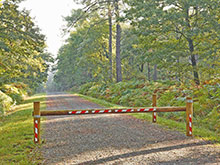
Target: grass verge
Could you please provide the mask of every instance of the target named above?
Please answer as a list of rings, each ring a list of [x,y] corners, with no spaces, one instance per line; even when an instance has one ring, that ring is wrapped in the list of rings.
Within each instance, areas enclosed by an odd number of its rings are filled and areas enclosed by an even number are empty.
[[[45,101],[46,95],[44,94],[40,94],[30,97],[26,98],[24,102],[21,104],[16,106],[13,112],[11,112],[5,115],[0,117],[0,164],[38,164],[40,157],[39,153],[36,153],[35,149],[36,147],[33,142],[33,119],[32,115],[33,107],[33,102],[36,101],[40,101],[41,103],[41,109],[44,110],[46,106]]]
[[[193,134],[195,138],[197,138],[205,140],[209,140],[213,142],[218,143],[220,146],[220,136],[214,132],[202,127],[196,126],[194,126],[193,129]],[[157,124],[165,126],[165,128],[179,131],[185,134],[186,132],[186,127],[185,123],[181,122],[179,122],[169,119],[164,118],[157,116]],[[105,107],[118,108],[122,106],[114,104],[108,102],[104,100],[98,99],[92,97],[79,94],[75,94],[77,95],[87,100],[88,100]],[[146,120],[151,122],[152,120],[152,114],[150,113],[137,113],[133,114],[129,114],[137,118]]]

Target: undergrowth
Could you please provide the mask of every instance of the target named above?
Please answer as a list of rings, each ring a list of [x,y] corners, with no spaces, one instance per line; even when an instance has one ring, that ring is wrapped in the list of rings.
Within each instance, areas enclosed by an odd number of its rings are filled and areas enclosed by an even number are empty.
[[[194,103],[194,125],[198,127],[206,129],[214,132],[220,136],[220,79],[214,79],[209,81],[204,82],[202,85],[198,86],[191,84],[186,85],[181,83],[177,84],[173,81],[155,82],[133,81],[105,84],[103,83],[91,82],[84,85],[74,91],[82,94],[105,100],[114,104],[117,104],[121,106],[142,107],[146,106],[147,107],[152,106],[152,97],[153,93],[157,93],[157,106],[186,106],[186,97],[189,96],[193,97]],[[185,122],[185,112],[175,112],[173,113],[159,113],[158,115],[164,118],[169,119],[180,122]]]
[[[218,143],[216,144],[220,144],[220,135],[216,133],[213,131],[209,130],[206,128],[199,126],[193,126],[193,136],[200,139],[212,141]],[[157,119],[157,124],[163,125],[165,129],[166,128],[171,129],[173,130],[182,132],[184,135],[186,132],[186,126],[185,122],[180,122],[162,117],[158,116]],[[100,105],[101,106],[112,108],[126,108],[119,105],[108,102],[104,100],[95,98],[88,96],[80,94],[76,94],[79,96],[85,99],[93,102]],[[150,113],[131,113],[130,115],[134,116],[134,117],[152,122],[152,114]]]

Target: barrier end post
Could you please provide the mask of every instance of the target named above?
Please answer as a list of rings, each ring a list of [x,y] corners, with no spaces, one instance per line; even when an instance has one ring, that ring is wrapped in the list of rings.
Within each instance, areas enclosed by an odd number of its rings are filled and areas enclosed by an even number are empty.
[[[37,143],[40,144],[40,102],[34,102],[33,107],[34,105],[34,110],[33,114],[34,120],[34,143],[37,144]]]
[[[186,135],[188,136],[192,136],[192,126],[193,112],[193,102],[192,97],[187,97],[186,100]]]
[[[152,99],[152,106],[155,107],[156,107],[157,100],[157,96],[156,93],[154,93]],[[155,123],[156,123],[156,120],[157,116],[156,112],[153,112],[152,115],[152,122]]]

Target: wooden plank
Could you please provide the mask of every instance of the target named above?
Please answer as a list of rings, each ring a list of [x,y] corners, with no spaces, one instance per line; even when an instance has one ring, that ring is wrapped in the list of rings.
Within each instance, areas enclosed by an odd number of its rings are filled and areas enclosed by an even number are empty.
[[[136,107],[134,108],[127,108],[111,109],[91,109],[73,110],[65,110],[47,111],[41,111],[41,116],[61,115],[78,115],[95,114],[103,114],[110,113],[108,114],[117,113],[137,113],[154,112],[173,112],[186,111],[186,107],[142,107],[138,108]],[[141,111],[139,110],[144,110],[142,109],[149,109],[152,111]],[[151,110],[155,108],[156,109],[155,111]],[[125,110],[130,110],[127,112],[125,112]],[[79,113],[82,112],[83,110],[83,113]]]

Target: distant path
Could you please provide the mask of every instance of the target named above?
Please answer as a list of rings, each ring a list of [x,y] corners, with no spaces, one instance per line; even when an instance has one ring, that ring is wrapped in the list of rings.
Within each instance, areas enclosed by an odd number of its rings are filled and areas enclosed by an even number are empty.
[[[186,137],[184,134],[178,132],[167,130],[158,125],[123,114],[107,114],[105,115],[93,115],[73,116],[47,117],[47,120],[42,122],[43,124],[43,133],[42,138],[46,141],[41,150],[45,159],[43,164],[115,164],[169,164],[220,164],[220,148],[215,147],[207,142],[201,141]],[[100,108],[100,106],[85,100],[79,97],[69,94],[55,93],[47,96],[47,110],[94,108]]]

